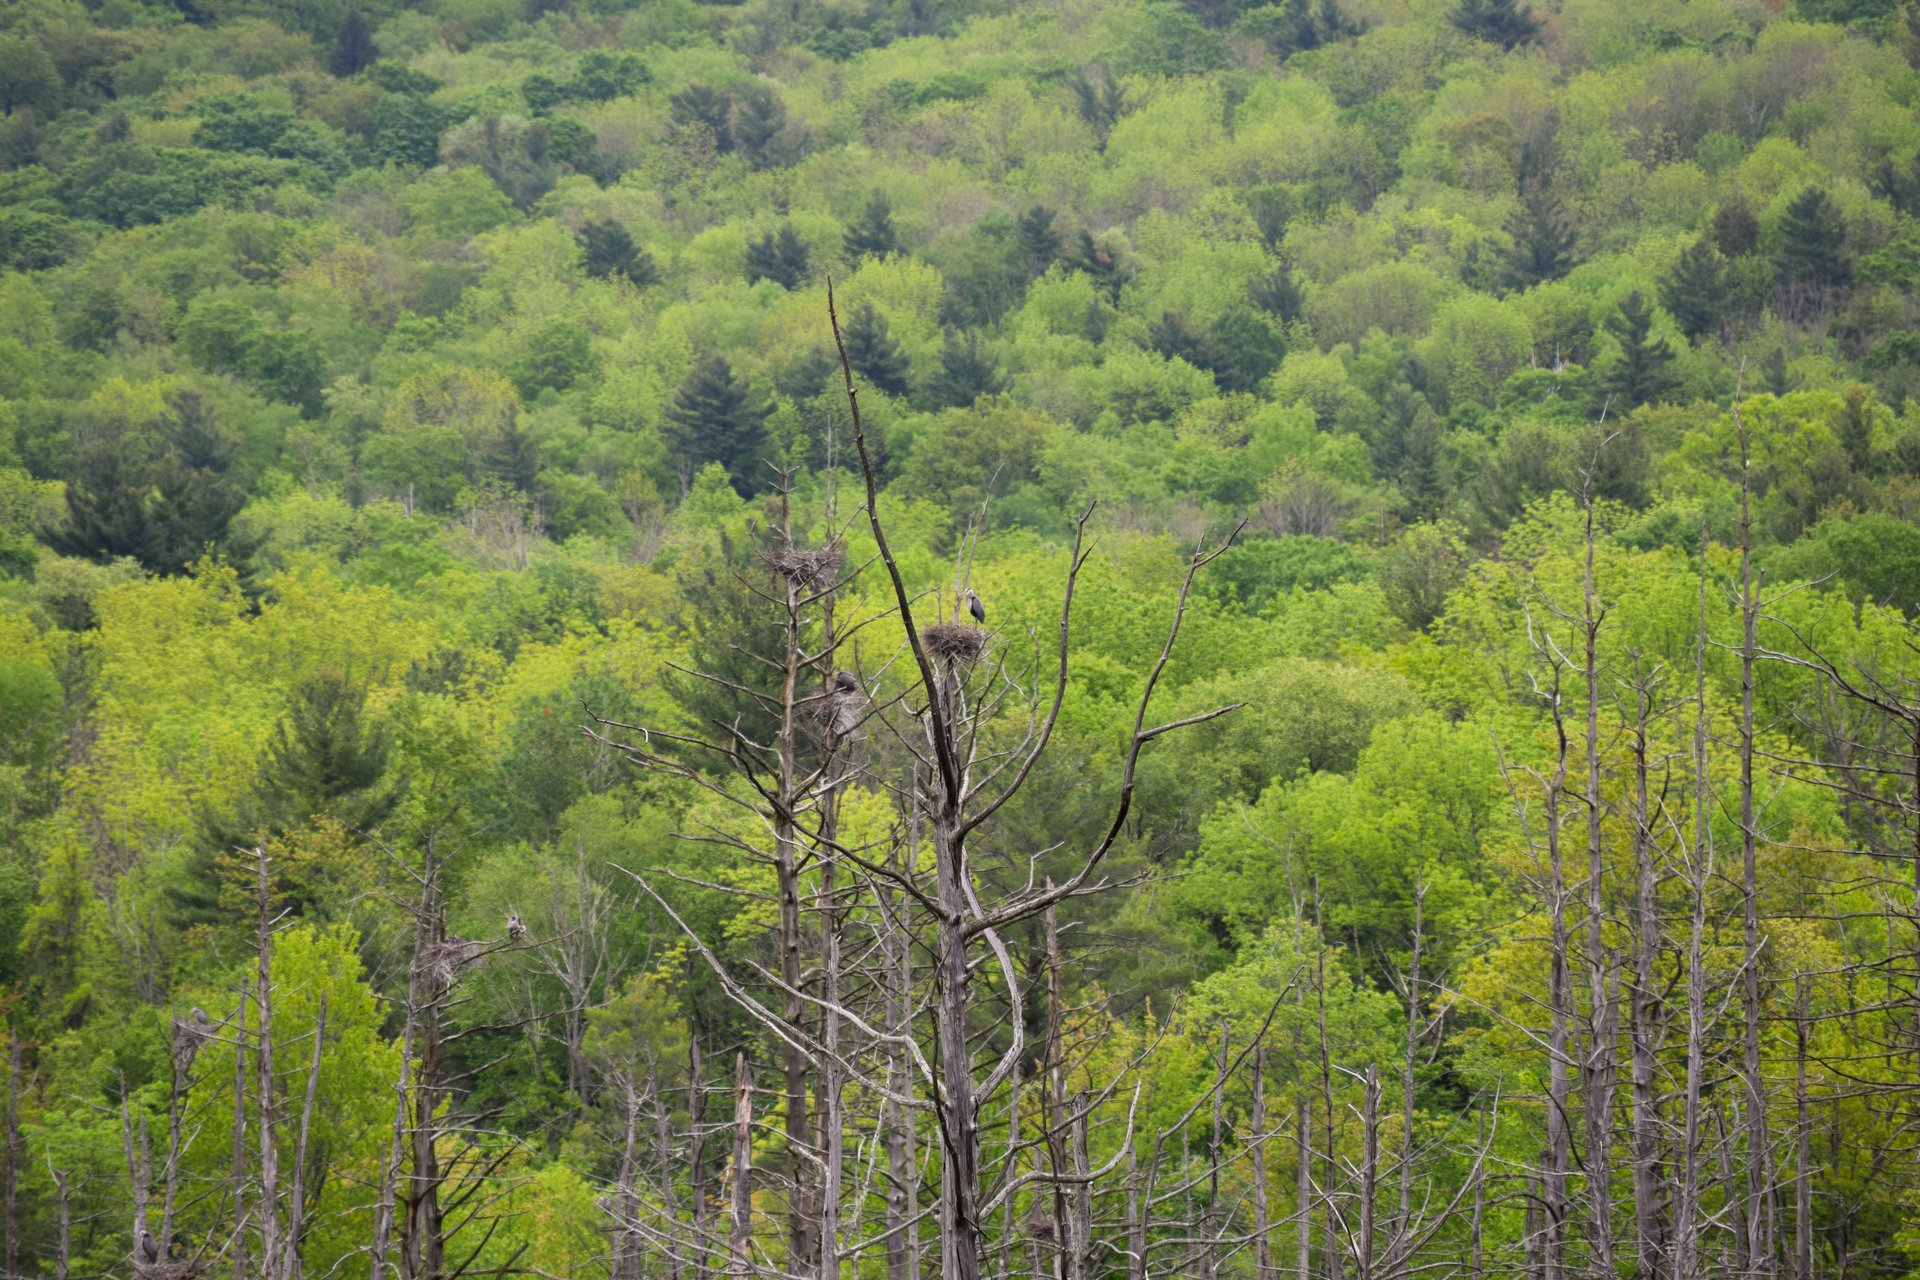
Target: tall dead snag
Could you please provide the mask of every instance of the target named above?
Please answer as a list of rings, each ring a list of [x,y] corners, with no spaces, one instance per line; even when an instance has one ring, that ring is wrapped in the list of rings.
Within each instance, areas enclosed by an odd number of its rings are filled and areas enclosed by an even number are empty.
[[[1656,970],[1662,939],[1658,902],[1659,874],[1654,855],[1656,837],[1650,779],[1650,725],[1659,677],[1635,654],[1631,687],[1634,709],[1631,743],[1633,782],[1629,837],[1633,855],[1634,893],[1632,916],[1633,976],[1629,1000],[1629,1023],[1631,1110],[1629,1144],[1635,1223],[1636,1259],[1640,1274],[1651,1277],[1668,1274],[1668,1246],[1664,1213],[1664,1123],[1657,1061],[1665,1001]]]
[[[933,1097],[942,1162],[940,1213],[944,1280],[978,1280],[982,1273],[985,1189],[981,1164],[979,1107],[1006,1081],[1024,1050],[1018,1010],[1012,1020],[1012,1045],[996,1064],[977,1063],[971,1030],[975,952],[984,951],[1000,968],[1010,994],[1017,1002],[1019,983],[1001,933],[1092,887],[1102,864],[1122,833],[1132,804],[1139,757],[1143,746],[1170,731],[1227,714],[1232,705],[1164,724],[1148,725],[1152,696],[1177,641],[1194,578],[1227,544],[1197,551],[1191,559],[1159,657],[1147,676],[1123,763],[1119,795],[1109,829],[1081,855],[1076,869],[1053,889],[1033,888],[985,902],[969,861],[968,839],[1024,786],[1048,745],[1065,694],[1074,583],[1085,560],[1081,535],[1088,513],[1077,520],[1059,623],[1058,667],[1051,704],[1016,750],[992,767],[976,773],[983,709],[968,702],[969,676],[991,642],[987,632],[960,624],[928,627],[893,555],[881,510],[875,470],[830,285],[828,301],[865,488],[867,521],[890,585],[910,655],[925,749],[920,755],[915,801],[931,842],[935,892],[921,905],[933,918],[933,1046],[937,1076]]]
[[[1583,650],[1582,674],[1585,687],[1585,758],[1584,799],[1587,842],[1586,902],[1587,916],[1588,1019],[1581,1070],[1586,1136],[1585,1159],[1589,1208],[1588,1249],[1590,1264],[1598,1275],[1613,1273],[1611,1158],[1616,1041],[1612,967],[1606,940],[1606,873],[1601,772],[1599,637],[1606,611],[1601,604],[1595,575],[1596,527],[1589,477],[1583,482],[1584,534],[1582,608],[1578,621]]]
[[[732,1185],[729,1248],[729,1276],[736,1280],[745,1280],[753,1274],[751,1221],[752,1213],[751,1197],[753,1090],[745,1054],[736,1056],[734,1092],[735,1102],[732,1127],[732,1161],[730,1175]]]
[[[18,1199],[20,1140],[20,1101],[22,1069],[21,1041],[18,1032],[8,1028],[8,1085],[4,1156],[4,1276],[9,1280],[20,1275]]]

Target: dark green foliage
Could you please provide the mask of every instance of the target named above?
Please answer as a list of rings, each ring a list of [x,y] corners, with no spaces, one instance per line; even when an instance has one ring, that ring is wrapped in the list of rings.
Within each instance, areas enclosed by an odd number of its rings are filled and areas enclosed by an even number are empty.
[[[734,139],[730,122],[732,104],[724,93],[706,84],[694,83],[669,98],[671,119],[682,128],[697,128],[705,130],[717,152],[724,154],[734,150]]]
[[[1032,206],[1019,216],[1016,226],[1016,238],[1019,254],[1029,279],[1036,278],[1044,273],[1059,255],[1061,244],[1060,232],[1055,225],[1056,211],[1042,206]]]
[[[239,205],[287,183],[307,181],[307,185],[325,186],[325,178],[287,160],[198,149],[160,150],[129,142],[106,146],[62,177],[62,199],[73,215],[124,227],[161,221],[193,212],[212,202]]]
[[[26,110],[49,114],[58,108],[64,88],[58,69],[39,41],[11,35],[0,36],[0,110],[9,113]]]
[[[1711,234],[1715,246],[1723,256],[1729,259],[1738,258],[1752,252],[1758,246],[1760,230],[1758,219],[1751,205],[1737,188],[1731,197],[1719,206],[1712,221]]]
[[[623,278],[638,287],[644,288],[659,283],[660,273],[650,254],[642,247],[637,246],[625,228],[610,218],[586,222],[577,235],[583,254],[584,268],[589,275],[597,279]]]
[[[378,59],[378,51],[373,42],[371,29],[358,8],[349,8],[343,17],[336,32],[329,60],[329,72],[336,77],[350,77],[371,65]]]
[[[884,192],[877,190],[872,193],[860,216],[846,232],[844,242],[845,253],[849,260],[856,261],[864,257],[884,257],[900,251],[900,245],[892,222],[890,202]]]
[[[1268,322],[1248,308],[1240,307],[1225,312],[1211,327],[1208,345],[1216,361],[1211,367],[1221,388],[1230,392],[1252,392],[1279,364],[1287,352],[1285,342]]]
[[[444,112],[420,96],[400,93],[388,93],[381,98],[374,110],[371,124],[369,148],[377,162],[427,167],[438,162],[440,134],[449,122]]]
[[[1070,267],[1091,277],[1111,301],[1117,302],[1127,276],[1109,249],[1096,242],[1089,231],[1083,229],[1078,232],[1077,247],[1067,260]]]
[[[1769,578],[1787,581],[1830,577],[1846,588],[1849,596],[1892,607],[1910,614],[1920,605],[1920,528],[1895,516],[1877,512],[1821,521],[1798,542],[1771,555],[1767,565]]]
[[[1193,327],[1185,313],[1166,311],[1149,326],[1148,341],[1152,348],[1168,358],[1178,358],[1199,369],[1211,371],[1222,359],[1206,335]]]
[[[1795,385],[1788,368],[1784,349],[1776,345],[1760,364],[1760,385],[1763,390],[1776,397],[1786,395]]]
[[[1671,367],[1675,356],[1666,338],[1651,336],[1654,309],[1637,290],[1619,304],[1615,315],[1608,318],[1606,328],[1620,343],[1619,359],[1605,372],[1601,385],[1611,414],[1623,414],[1639,406],[1659,399],[1677,384]]]
[[[726,470],[736,491],[744,496],[763,488],[766,475],[763,427],[772,407],[757,401],[745,380],[735,375],[727,359],[716,354],[703,357],[680,387],[674,402],[664,413],[663,434],[674,457],[692,473],[709,462],[719,462]]]
[[[1100,147],[1104,148],[1107,135],[1126,109],[1126,93],[1108,64],[1099,61],[1083,68],[1073,83],[1076,101],[1081,117],[1094,131]]]
[[[651,77],[644,63],[633,53],[622,51],[590,50],[583,57],[576,71],[561,87],[565,96],[588,101],[606,101],[631,95],[650,81]]]
[[[788,135],[786,106],[777,93],[767,85],[755,82],[737,93],[731,119],[731,135],[734,147],[758,169],[790,163],[799,158]]]
[[[1661,288],[1661,303],[1688,337],[1697,338],[1718,329],[1727,304],[1727,267],[1710,241],[1703,236],[1685,250]]]
[[[1444,435],[1437,415],[1423,405],[1401,437],[1400,460],[1396,479],[1409,515],[1416,521],[1434,520],[1441,514],[1452,486],[1444,448]]]
[[[1884,161],[1869,175],[1868,184],[1875,195],[1885,200],[1898,211],[1909,214],[1920,213],[1920,154],[1903,165],[1897,165],[1890,159]]]
[[[776,373],[774,380],[775,391],[792,401],[804,401],[826,392],[834,392],[841,371],[838,359],[834,352],[824,347],[813,347],[791,360]]]
[[[843,327],[843,335],[848,361],[855,373],[872,386],[891,395],[904,396],[908,390],[909,358],[898,342],[890,336],[885,318],[869,303],[862,303],[848,318]]]
[[[43,531],[44,540],[58,553],[102,562],[130,556],[155,573],[180,573],[209,552],[224,554],[231,563],[242,564],[253,548],[249,542],[232,534],[228,525],[246,502],[246,494],[229,476],[235,443],[214,424],[211,404],[198,391],[178,391],[169,401],[169,415],[160,437],[151,444],[151,461],[139,461],[142,443],[128,438],[98,440],[81,451],[66,486],[66,519],[60,527]]]
[[[746,281],[751,285],[765,278],[788,290],[796,288],[806,279],[809,266],[809,249],[788,222],[776,233],[769,233],[749,243],[745,259]]]
[[[1518,0],[1460,0],[1459,5],[1447,15],[1453,26],[1472,38],[1489,42],[1510,50],[1530,41],[1538,35],[1540,23],[1530,9],[1522,7]]]
[[[1519,290],[1563,276],[1570,266],[1575,238],[1554,198],[1542,187],[1536,186],[1524,196],[1520,208],[1509,226],[1515,247],[1508,263],[1510,283]]]
[[[995,395],[1004,389],[1005,381],[991,352],[984,348],[976,331],[967,330],[959,332],[948,331],[942,351],[940,369],[928,383],[927,397],[935,407],[969,407],[981,397]]]
[[[1248,296],[1255,306],[1282,324],[1287,324],[1299,319],[1304,299],[1298,286],[1293,280],[1290,268],[1283,264],[1266,276],[1255,279],[1248,285]]]
[[[1787,307],[1824,303],[1833,292],[1849,283],[1852,269],[1846,255],[1846,230],[1838,209],[1824,189],[1811,186],[1789,203],[1778,230],[1778,240],[1773,259],[1775,274]]]
[[[328,366],[324,349],[311,333],[299,330],[264,331],[251,340],[246,350],[243,367],[246,375],[264,395],[271,399],[295,405],[308,417],[318,416],[324,406],[323,394],[328,375]]]
[[[1284,2],[1250,10],[1235,28],[1242,33],[1259,38],[1274,55],[1284,60],[1296,54],[1311,51],[1363,34],[1364,24],[1347,16],[1337,0],[1284,0]]]

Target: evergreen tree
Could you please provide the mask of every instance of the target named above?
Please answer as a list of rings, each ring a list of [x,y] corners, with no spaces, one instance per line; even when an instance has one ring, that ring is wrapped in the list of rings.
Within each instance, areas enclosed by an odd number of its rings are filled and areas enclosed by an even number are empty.
[[[1041,206],[1033,206],[1020,215],[1016,227],[1016,238],[1019,254],[1029,278],[1033,279],[1043,274],[1059,254],[1061,242],[1060,233],[1055,224],[1056,214],[1054,210]]]
[[[1289,324],[1300,317],[1304,299],[1298,285],[1292,280],[1290,268],[1283,263],[1267,276],[1257,278],[1249,283],[1247,293],[1254,305],[1283,324]]]
[[[759,169],[786,162],[790,159],[777,143],[787,123],[786,107],[776,92],[764,84],[755,82],[740,93],[733,109],[731,121],[731,136],[735,149],[749,158],[754,168]]]
[[[81,450],[65,483],[65,525],[42,531],[42,539],[58,554],[103,562],[122,557],[142,558],[150,544],[146,502],[150,488],[145,469],[129,459],[117,441],[96,441]]]
[[[1099,62],[1084,68],[1074,82],[1077,105],[1083,119],[1095,133],[1098,148],[1103,150],[1112,127],[1124,112],[1126,95],[1107,63]]]
[[[764,424],[772,407],[756,401],[745,379],[736,376],[726,358],[712,353],[701,360],[680,387],[672,405],[665,410],[663,435],[672,454],[695,470],[716,460],[725,468],[736,492],[746,497],[757,489],[764,469]]]
[[[1184,312],[1163,311],[1160,318],[1149,325],[1148,340],[1151,347],[1168,358],[1178,358],[1198,369],[1210,372],[1221,362],[1218,353],[1205,335],[1194,329]]]
[[[348,8],[337,29],[329,61],[329,69],[332,75],[339,78],[349,77],[368,67],[378,59],[378,51],[373,42],[370,27],[358,8]]]
[[[1762,389],[1775,397],[1784,396],[1792,389],[1792,381],[1783,347],[1775,347],[1761,363],[1760,368]]]
[[[858,218],[845,234],[844,246],[847,259],[856,262],[865,257],[883,257],[900,252],[900,247],[892,221],[890,201],[883,191],[875,190]]]
[[[1430,521],[1440,516],[1451,488],[1448,481],[1443,433],[1437,416],[1422,402],[1401,438],[1397,480],[1410,514],[1415,521]]]
[[[1212,370],[1221,389],[1230,392],[1252,392],[1279,364],[1287,351],[1284,341],[1268,322],[1249,308],[1237,307],[1226,311],[1211,328],[1206,345],[1214,359]]]
[[[1542,185],[1537,184],[1526,196],[1509,226],[1515,248],[1508,264],[1509,279],[1514,288],[1523,290],[1564,275],[1570,264],[1575,238],[1567,226],[1558,204]]]
[[[698,126],[704,128],[712,138],[716,152],[724,154],[734,150],[734,140],[730,122],[731,103],[726,94],[706,84],[694,83],[669,98],[670,114],[674,122],[683,128]]]
[[[788,290],[796,289],[806,278],[809,265],[809,250],[790,224],[783,224],[778,233],[770,233],[751,242],[748,246],[745,263],[747,283],[752,284],[768,278]]]
[[[1510,50],[1534,39],[1539,32],[1540,22],[1529,9],[1521,8],[1517,0],[1460,0],[1460,4],[1447,16],[1452,25],[1470,37],[1498,45],[1504,49]]]
[[[891,395],[906,395],[908,388],[909,359],[897,341],[891,338],[885,318],[869,303],[863,303],[848,319],[843,332],[848,361],[856,373],[872,386]]]
[[[928,398],[937,407],[969,407],[981,397],[995,395],[1004,389],[1005,382],[991,353],[983,348],[976,331],[966,330],[959,333],[948,332],[941,356],[941,367],[926,387]]]
[[[603,279],[619,276],[642,288],[658,283],[660,276],[657,266],[645,249],[637,246],[625,228],[610,218],[584,223],[577,237],[583,251],[585,269],[591,277]]]
[[[835,375],[840,372],[839,360],[832,351],[822,347],[812,347],[788,362],[776,374],[774,380],[775,390],[781,395],[795,402],[806,401],[828,389]]]
[[[1610,412],[1622,414],[1660,397],[1676,386],[1676,379],[1670,367],[1675,357],[1667,339],[1652,337],[1653,308],[1637,290],[1620,303],[1616,315],[1607,319],[1606,328],[1620,343],[1620,357],[1606,374],[1601,385],[1608,398]]]
[[[1110,251],[1095,241],[1090,232],[1082,228],[1078,233],[1078,242],[1075,252],[1067,259],[1071,268],[1088,275],[1110,300],[1116,301],[1125,281],[1125,275]]]
[[[1790,203],[1780,224],[1774,262],[1775,278],[1781,289],[1805,301],[1822,302],[1834,290],[1846,286],[1852,275],[1845,254],[1845,229],[1838,208],[1823,188],[1809,187]]]
[[[1709,240],[1703,236],[1683,252],[1672,273],[1661,286],[1661,302],[1689,338],[1697,338],[1716,329],[1720,322],[1727,302],[1727,267]]]
[[[1756,214],[1742,192],[1736,189],[1732,196],[1716,210],[1712,223],[1711,234],[1716,248],[1726,259],[1736,259],[1752,252],[1758,245],[1760,229]]]

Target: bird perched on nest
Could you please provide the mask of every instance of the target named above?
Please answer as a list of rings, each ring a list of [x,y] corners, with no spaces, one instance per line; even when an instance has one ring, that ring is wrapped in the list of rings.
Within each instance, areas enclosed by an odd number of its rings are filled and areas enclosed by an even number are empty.
[[[190,1015],[197,1029],[204,1032],[209,1032],[213,1029],[209,1016],[203,1008],[196,1006],[190,1010]]]
[[[986,620],[986,614],[983,603],[978,595],[971,587],[966,587],[962,594],[962,602],[976,623],[984,624]]]
[[[506,923],[506,934],[509,941],[515,943],[519,942],[525,935],[527,930],[518,913],[515,911],[510,913]]]
[[[835,678],[836,692],[840,694],[852,694],[860,692],[860,685],[857,679],[852,673],[845,671],[839,671]]]
[[[161,1253],[157,1242],[150,1232],[143,1228],[140,1238],[140,1248],[143,1259],[148,1265],[157,1264],[161,1258]]]
[[[867,701],[865,693],[857,678],[851,672],[841,671],[836,673],[832,690],[821,710],[822,717],[836,736],[843,736],[855,730],[863,720],[867,710]]]

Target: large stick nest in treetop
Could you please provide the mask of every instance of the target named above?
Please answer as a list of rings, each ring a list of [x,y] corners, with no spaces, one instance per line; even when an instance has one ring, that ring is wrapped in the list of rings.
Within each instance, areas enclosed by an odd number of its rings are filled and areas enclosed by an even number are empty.
[[[976,660],[987,647],[988,634],[984,629],[959,623],[941,623],[929,627],[921,632],[921,639],[928,653],[944,659],[966,661]]]
[[[443,989],[451,986],[459,971],[479,960],[486,950],[486,944],[477,941],[449,938],[423,948],[419,960],[419,970],[436,988]]]
[[[193,1258],[182,1260],[151,1263],[136,1261],[132,1273],[135,1280],[195,1280],[210,1270],[214,1260],[210,1258]]]
[[[805,586],[822,577],[830,576],[840,566],[841,550],[836,545],[812,549],[784,546],[760,550],[762,560],[777,573],[798,585]]]

